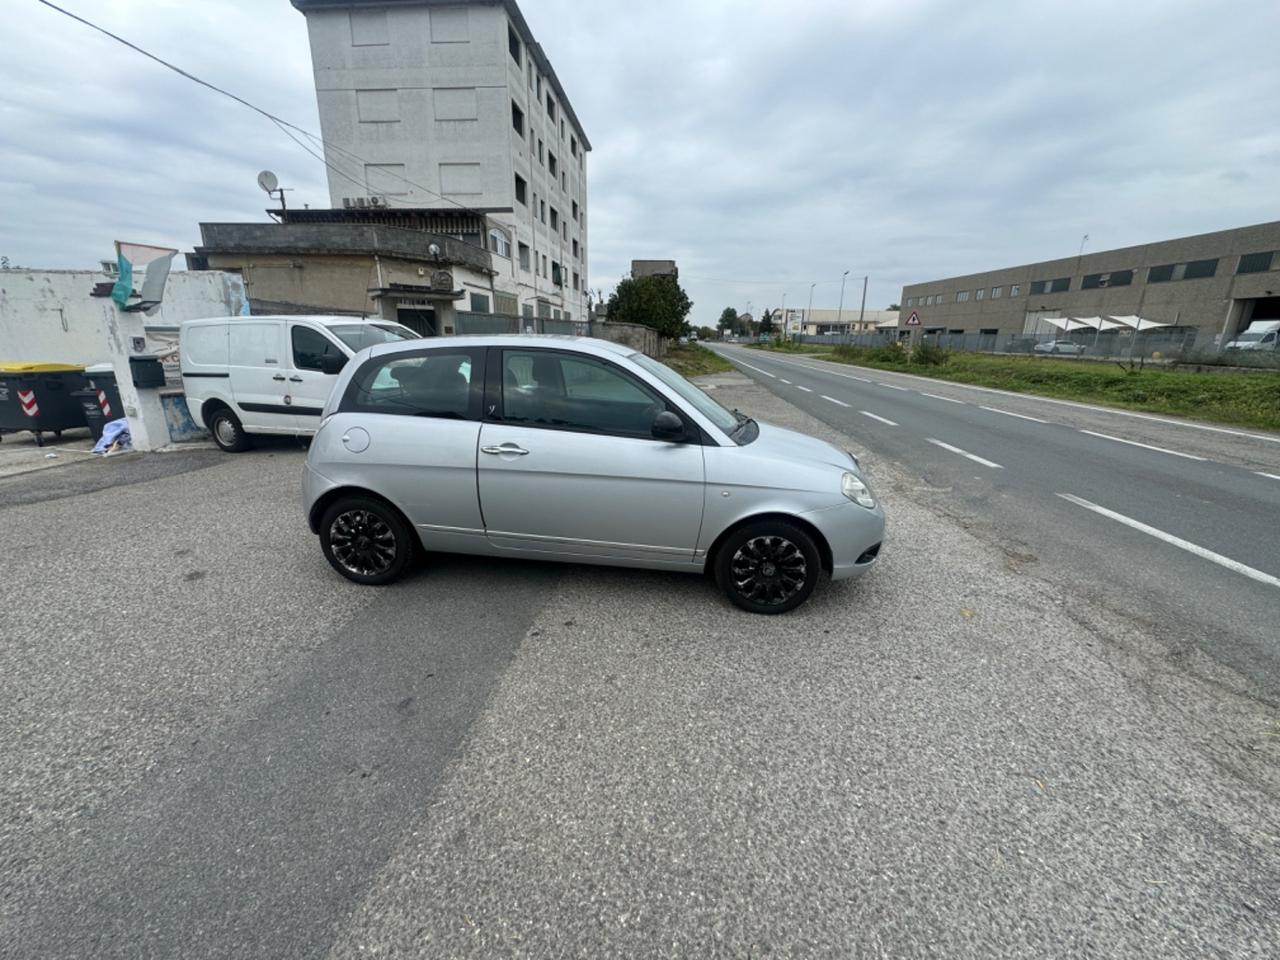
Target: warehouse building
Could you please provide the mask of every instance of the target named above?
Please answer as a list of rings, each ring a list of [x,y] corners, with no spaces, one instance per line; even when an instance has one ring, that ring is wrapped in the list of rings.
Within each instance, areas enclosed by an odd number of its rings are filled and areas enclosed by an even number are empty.
[[[1167,333],[1174,330],[1201,348],[1223,344],[1254,321],[1280,318],[1280,221],[1250,226],[910,285],[902,288],[902,314],[908,321],[913,313],[917,321],[908,328],[921,334],[1046,336],[1065,329],[1061,318],[1090,318],[1095,325],[1104,318],[1143,318]]]

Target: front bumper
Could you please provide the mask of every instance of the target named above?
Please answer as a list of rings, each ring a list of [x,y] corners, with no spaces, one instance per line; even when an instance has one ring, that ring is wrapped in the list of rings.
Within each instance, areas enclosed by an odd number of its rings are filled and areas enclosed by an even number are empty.
[[[860,576],[875,564],[884,539],[886,523],[882,507],[878,505],[871,510],[850,502],[831,507],[800,514],[801,518],[812,524],[823,535],[832,552],[832,580],[839,580]]]

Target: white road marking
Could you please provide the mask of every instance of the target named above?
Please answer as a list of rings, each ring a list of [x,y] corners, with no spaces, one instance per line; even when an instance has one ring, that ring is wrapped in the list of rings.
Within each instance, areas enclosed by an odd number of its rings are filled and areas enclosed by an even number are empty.
[[[899,425],[895,422],[883,417],[865,410],[858,411],[863,415],[869,418],[887,425],[895,427]]]
[[[776,375],[760,368],[747,363],[741,360],[736,360],[736,362],[743,366],[772,378],[777,379]]]
[[[1079,402],[1045,397],[1037,394],[1017,392],[954,382],[946,381],[951,386],[1021,400],[1029,399],[1035,402],[1054,404],[1194,429],[1274,443],[1280,443],[1280,436],[1256,434],[1227,428],[1179,420],[1110,407],[1101,406]],[[773,358],[775,362],[794,365],[809,370],[866,382],[872,382],[865,378],[831,369],[829,361],[817,361],[806,363]],[[938,379],[903,373],[895,373],[894,375],[933,384],[939,383]],[[815,362],[829,365],[815,367]]]
[[[838,405],[842,407],[849,408],[851,405],[845,402],[827,395],[821,395],[823,399]]]
[[[956,399],[921,391],[922,395],[933,399],[960,404],[966,404],[966,401]]]
[[[991,461],[968,452],[962,449],[933,438],[926,438],[927,441],[939,447],[959,455],[972,461],[993,469],[1003,469],[1002,465]]]
[[[1089,435],[1166,454],[1197,461],[1204,462],[1207,458],[1168,449],[1122,438],[1083,429],[1079,432]]]
[[[791,383],[792,382],[784,378],[779,378],[779,379],[781,383],[790,385]]]
[[[813,392],[811,388],[801,385],[796,384],[797,388],[798,389],[805,392]]]
[[[1079,497],[1070,494],[1058,493],[1059,497],[1174,546],[1267,585],[1280,588],[1280,579],[1200,546]]]
[[[1280,480],[1280,475],[1273,474],[1259,471],[1258,470],[1257,475],[1267,478],[1276,480]]]
[[[909,388],[887,383],[883,382],[877,382],[882,386],[901,391],[909,391]]]
[[[979,408],[987,411],[1005,415],[1043,424],[1049,424],[1050,421],[1027,415],[991,407],[987,406],[981,406]]]

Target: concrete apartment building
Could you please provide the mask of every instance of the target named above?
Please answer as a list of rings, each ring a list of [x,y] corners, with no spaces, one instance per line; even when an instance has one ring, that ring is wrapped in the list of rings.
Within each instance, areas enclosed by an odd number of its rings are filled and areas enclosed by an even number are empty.
[[[1224,343],[1254,320],[1280,318],[1280,221],[1222,231],[905,286],[901,301],[903,317],[918,314],[922,333],[1009,334],[1045,335],[1057,332],[1044,318],[1138,316],[1194,333],[1198,346]]]
[[[447,234],[454,239],[481,244],[490,257],[490,273],[483,278],[461,271],[456,300],[423,297],[403,309],[433,312],[437,331],[450,327],[452,310],[468,311],[487,303],[490,310],[564,320],[586,320],[588,243],[586,155],[591,146],[557,76],[514,0],[291,0],[307,20],[332,208],[349,218],[398,228],[404,218],[438,220],[456,216],[480,224],[478,236]]]

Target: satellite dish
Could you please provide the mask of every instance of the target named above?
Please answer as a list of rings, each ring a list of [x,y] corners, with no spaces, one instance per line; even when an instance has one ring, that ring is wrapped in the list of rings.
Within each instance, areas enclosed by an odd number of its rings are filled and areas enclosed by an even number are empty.
[[[257,182],[261,189],[270,194],[278,189],[279,184],[276,176],[271,170],[265,170],[260,172],[257,178]]]

